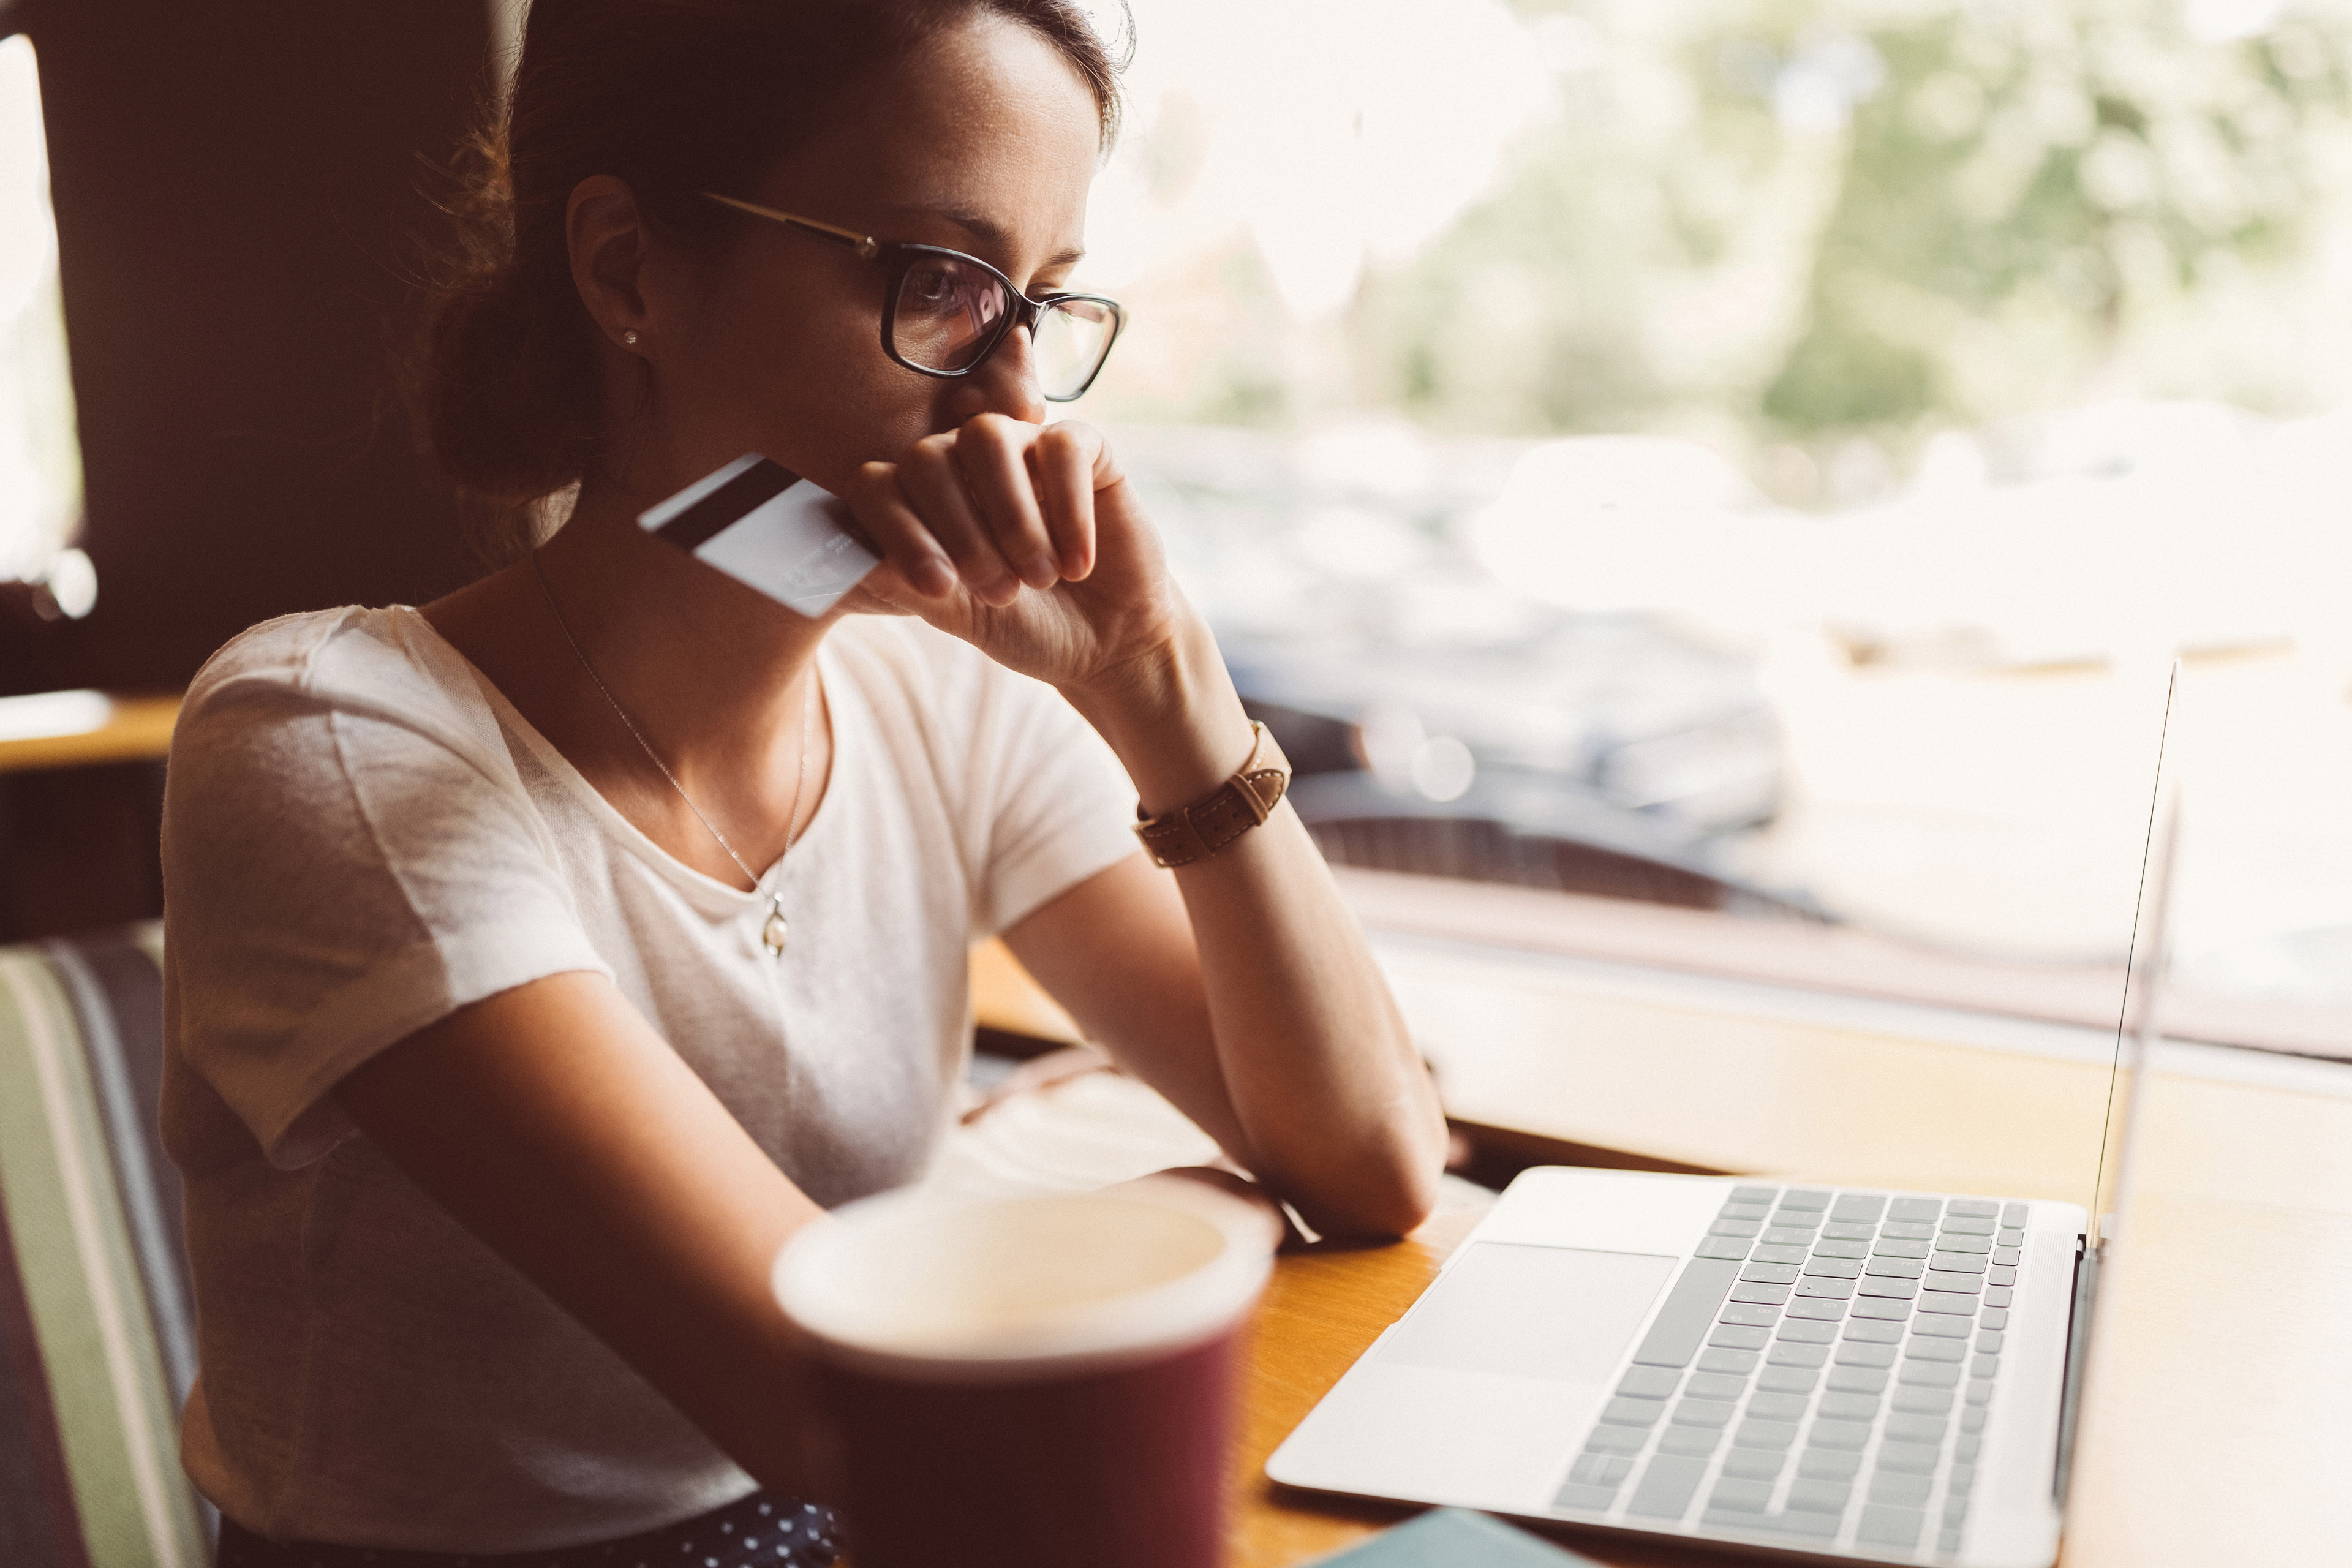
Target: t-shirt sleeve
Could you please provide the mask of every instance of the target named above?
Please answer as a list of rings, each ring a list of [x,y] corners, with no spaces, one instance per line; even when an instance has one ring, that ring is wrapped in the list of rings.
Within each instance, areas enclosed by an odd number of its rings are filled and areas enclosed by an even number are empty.
[[[976,794],[989,814],[984,838],[986,850],[976,891],[975,918],[982,935],[999,932],[1080,882],[1139,850],[1131,830],[1137,796],[1125,770],[1100,735],[1050,686],[993,668],[989,677],[998,688],[983,708],[987,717],[976,740],[976,772],[988,786]]]
[[[206,669],[184,707],[168,765],[164,832],[169,1022],[179,1051],[244,1122],[273,1164],[291,1169],[323,1154],[352,1131],[328,1091],[373,1055],[464,1005],[552,973],[607,970],[583,929],[549,840],[495,731],[469,720],[463,702],[375,639],[350,632],[306,645],[286,631]]]

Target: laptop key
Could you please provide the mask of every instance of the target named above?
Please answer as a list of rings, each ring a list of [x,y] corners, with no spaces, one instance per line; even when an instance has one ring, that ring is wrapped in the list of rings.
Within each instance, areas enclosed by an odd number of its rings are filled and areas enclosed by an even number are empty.
[[[1600,1418],[1603,1424],[1642,1427],[1654,1426],[1664,1412],[1664,1403],[1655,1400],[1622,1397],[1610,1399]]]
[[[1894,1344],[1899,1342],[1903,1336],[1904,1325],[1899,1321],[1848,1321],[1843,1336],[1848,1341],[1877,1344]],[[1856,1302],[1856,1319],[1866,1319],[1870,1302]],[[1902,1303],[1892,1303],[1899,1307]]]
[[[1840,1365],[1870,1368],[1888,1368],[1895,1363],[1895,1352],[1893,1346],[1882,1344],[1846,1342],[1839,1347],[1835,1359]]]
[[[1937,1445],[1889,1440],[1881,1444],[1876,1459],[1876,1467],[1882,1470],[1932,1477],[1937,1468],[1939,1451]]]
[[[1784,1284],[1743,1282],[1732,1287],[1730,1297],[1733,1301],[1779,1306],[1785,1304],[1791,1293],[1790,1286]]]
[[[1987,1270],[1988,1287],[2007,1287],[2015,1285],[2017,1270],[2016,1266],[2004,1266],[1995,1265]]]
[[[1756,1387],[1764,1392],[1802,1394],[1811,1394],[1819,1380],[1820,1374],[1817,1370],[1785,1366],[1766,1366],[1757,1378]]]
[[[1709,1348],[1701,1352],[1696,1360],[1696,1366],[1705,1372],[1746,1373],[1753,1370],[1761,1358],[1756,1351],[1733,1348]]]
[[[1763,1243],[1756,1246],[1749,1255],[1754,1261],[1765,1263],[1801,1265],[1809,1256],[1807,1250],[1800,1246]]]
[[[1933,1483],[1932,1476],[1911,1475],[1880,1470],[1873,1475],[1868,1492],[1868,1500],[1874,1503],[1923,1508],[1931,1494]]]
[[[1971,1463],[1979,1457],[1982,1442],[1980,1431],[1966,1430],[1955,1439],[1954,1450],[1956,1461]],[[1968,1417],[1973,1415],[1980,1418],[1985,1413],[1979,1408],[1970,1408],[1963,1412],[1963,1424],[1966,1425]]]
[[[1820,1278],[1808,1275],[1795,1285],[1796,1297],[1802,1299],[1843,1300],[1853,1297],[1855,1291],[1855,1281],[1848,1279]]]
[[[1785,1209],[1826,1210],[1830,1205],[1833,1196],[1830,1192],[1822,1190],[1792,1188],[1784,1193],[1780,1200],[1780,1206]]]
[[[1993,1218],[1971,1218],[1955,1215],[1945,1218],[1940,1228],[1945,1234],[1961,1234],[1990,1237],[1999,1228]]]
[[[1813,1254],[1816,1258],[1863,1259],[1870,1255],[1870,1244],[1865,1240],[1846,1240],[1825,1237],[1815,1244]]]
[[[1885,1194],[1864,1192],[1849,1192],[1840,1195],[1831,1208],[1832,1218],[1842,1221],[1874,1222],[1883,1216],[1888,1199]]]
[[[2005,1309],[2011,1306],[2013,1293],[2012,1288],[1988,1285],[1984,1292],[1985,1304],[1990,1308]]]
[[[1553,1500],[1555,1508],[1581,1510],[1598,1512],[1607,1510],[1613,1503],[1617,1490],[1616,1487],[1569,1482],[1560,1487]]]
[[[1728,1201],[1736,1202],[1769,1204],[1778,1198],[1780,1189],[1776,1186],[1743,1185],[1732,1189]]]
[[[1702,1240],[1694,1250],[1696,1256],[1706,1258],[1734,1261],[1744,1260],[1749,1254],[1749,1244],[1741,1238],[1717,1236],[1709,1236]]]
[[[1937,1549],[1940,1553],[1948,1555],[1957,1554],[1961,1550],[1962,1539],[1960,1530],[1947,1528],[1938,1532]]]
[[[1754,1513],[1762,1513],[1774,1489],[1771,1483],[1732,1478],[1718,1481],[1708,1500],[1710,1508],[1734,1510]]]
[[[1947,1213],[1962,1216],[1990,1218],[1997,1216],[2000,1211],[2000,1205],[1989,1200],[1957,1198],[1948,1201]]]
[[[1771,1205],[1768,1203],[1745,1203],[1734,1201],[1726,1204],[1720,1212],[1720,1217],[1760,1220],[1768,1216],[1771,1211]]]
[[[1777,1532],[1793,1533],[1826,1539],[1836,1535],[1840,1521],[1838,1516],[1826,1513],[1814,1513],[1799,1510],[1775,1515],[1767,1514],[1759,1522],[1768,1529]]]
[[[1637,1367],[1629,1368],[1615,1391],[1620,1396],[1664,1400],[1673,1394],[1680,1375],[1671,1369]]]
[[[1863,1273],[1863,1264],[1859,1259],[1821,1255],[1817,1249],[1816,1255],[1801,1264],[1801,1274],[1806,1277],[1848,1279],[1857,1279]]]
[[[1720,1428],[1727,1425],[1738,1407],[1732,1401],[1685,1397],[1676,1405],[1671,1418],[1675,1425]]]
[[[1922,1282],[1925,1289],[1935,1290],[1958,1291],[1970,1293],[1979,1292],[1983,1287],[1981,1277],[1974,1273],[1931,1270],[1925,1275]]]
[[[1971,1376],[1975,1378],[1990,1378],[1997,1374],[1999,1357],[1994,1354],[1979,1354],[1972,1358],[1969,1368]]]
[[[1923,1313],[1952,1315],[1972,1316],[1979,1304],[1974,1297],[1932,1290],[1922,1293],[1917,1304],[1917,1310]]]
[[[1859,1282],[1858,1293],[1864,1296],[1902,1300],[1916,1297],[1919,1289],[1917,1280],[1873,1275],[1864,1278]]]
[[[1800,1278],[1801,1268],[1797,1264],[1780,1264],[1752,1260],[1740,1271],[1739,1278],[1742,1281],[1783,1284],[1793,1284]]]
[[[2006,1329],[2008,1315],[2007,1309],[1989,1308],[1979,1313],[1977,1320],[1980,1331],[1999,1331]]]
[[[1965,1342],[1929,1338],[1914,1339],[1906,1348],[1906,1355],[1913,1360],[1950,1363],[1957,1365],[1966,1359],[1968,1349]]]
[[[1919,1279],[1925,1274],[1927,1266],[1924,1258],[1906,1257],[1874,1257],[1867,1263],[1864,1272],[1870,1277],[1895,1279]]]
[[[1879,1234],[1882,1238],[1901,1239],[1931,1240],[1936,1234],[1936,1226],[1930,1223],[1916,1223],[1891,1218],[1881,1226]]]
[[[1733,1441],[1736,1447],[1786,1449],[1794,1444],[1800,1428],[1792,1422],[1750,1418],[1743,1421],[1734,1433]],[[1816,1422],[1816,1430],[1822,1424]]]
[[[1775,1226],[1764,1229],[1760,1240],[1766,1243],[1810,1248],[1815,1238],[1815,1233],[1812,1229],[1791,1226]]]
[[[1925,1260],[1933,1249],[1932,1238],[1907,1239],[1889,1237],[1882,1237],[1873,1243],[1872,1252],[1874,1257]]]
[[[1957,1267],[1941,1261],[1942,1256],[1948,1254],[1967,1254],[1979,1256],[1979,1261],[1974,1268],[1974,1271],[1981,1272],[1985,1265],[1981,1258],[1991,1252],[1993,1245],[1990,1237],[1948,1235],[1936,1237],[1934,1267],[1943,1268]]]
[[[1808,1434],[1808,1444],[1814,1448],[1843,1449],[1858,1453],[1867,1446],[1871,1433],[1871,1424],[1867,1422],[1817,1417]]]
[[[1819,1513],[1838,1514],[1843,1512],[1851,1496],[1852,1487],[1848,1482],[1800,1478],[1792,1483],[1786,1503],[1788,1510]]]
[[[1663,1454],[1652,1458],[1628,1504],[1629,1513],[1678,1520],[1686,1510],[1706,1469],[1706,1461],[1696,1458]]]
[[[1748,1326],[1738,1321],[1727,1321],[1712,1331],[1707,1341],[1708,1346],[1745,1350],[1761,1350],[1769,1341],[1769,1330],[1761,1326]]]
[[[1738,1263],[1695,1258],[1687,1261],[1632,1360],[1638,1364],[1685,1366],[1696,1352],[1739,1268]]]
[[[2021,1201],[2004,1205],[2000,1217],[2003,1226],[2022,1226],[2028,1218],[2029,1205]]]
[[[1960,1370],[1958,1366],[1906,1360],[1897,1373],[1897,1382],[1906,1384],[1949,1389],[1960,1384]]]
[[[1760,1220],[1732,1218],[1718,1218],[1710,1225],[1709,1234],[1727,1237],[1748,1238],[1755,1237],[1763,1227]]]
[[[1876,1236],[1877,1228],[1874,1225],[1845,1222],[1833,1219],[1824,1223],[1820,1233],[1822,1237],[1867,1243]]]
[[[1788,1318],[1820,1322],[1833,1323],[1843,1316],[1844,1305],[1840,1300],[1801,1294],[1789,1303],[1786,1311]]]
[[[1839,1330],[1834,1322],[1821,1322],[1792,1317],[1783,1321],[1775,1336],[1780,1342],[1811,1344],[1829,1344],[1835,1341]]]
[[[1897,1197],[1891,1200],[1887,1212],[1889,1219],[1896,1221],[1930,1221],[1938,1218],[1944,1209],[1940,1199],[1917,1197]]]
[[[1786,1460],[1785,1451],[1735,1447],[1727,1452],[1723,1464],[1723,1474],[1727,1477],[1769,1481],[1778,1477]]]
[[[1689,1395],[1705,1399],[1735,1401],[1746,1392],[1748,1380],[1736,1374],[1701,1373],[1693,1373],[1684,1393]],[[1619,1392],[1623,1394],[1634,1392],[1621,1385]],[[1636,1369],[1637,1373],[1654,1369]]]
[[[1965,1340],[1973,1333],[1972,1325],[1965,1320],[1957,1320],[1948,1317],[1923,1317],[1911,1323],[1911,1331],[1915,1336],[1949,1338]]]
[[[1889,1299],[1862,1294],[1853,1302],[1852,1310],[1853,1317],[1869,1320],[1880,1320],[1897,1326],[1910,1315],[1910,1302],[1903,1299]]]
[[[2004,1226],[1996,1234],[1996,1247],[2021,1247],[2024,1237],[2023,1229],[2016,1227]]]
[[[1776,1343],[1769,1355],[1770,1364],[1812,1368],[1818,1368],[1827,1362],[1830,1353],[1827,1346],[1791,1342]]]
[[[1818,1415],[1826,1418],[1868,1422],[1875,1418],[1880,1402],[1874,1394],[1832,1392],[1822,1395]]]
[[[1580,1484],[1605,1487],[1613,1489],[1632,1472],[1633,1460],[1622,1456],[1588,1453],[1579,1456],[1570,1470],[1568,1480]]]
[[[1720,1429],[1685,1426],[1670,1426],[1661,1434],[1658,1452],[1703,1458],[1710,1456],[1717,1446],[1721,1436]]]
[[[2021,1261],[2021,1250],[2020,1247],[1996,1245],[1990,1256],[1995,1266],[2016,1267]]]
[[[1883,1392],[1891,1379],[1891,1373],[1887,1370],[1867,1367],[1837,1366],[1830,1370],[1826,1381],[1827,1388],[1837,1393],[1874,1395]]]
[[[1778,1321],[1780,1314],[1778,1310],[1770,1306],[1728,1302],[1718,1315],[1718,1321],[1723,1324],[1740,1325],[1766,1328]]]
[[[1961,1429],[1964,1434],[1974,1436],[1981,1433],[1987,1422],[1987,1411],[1982,1405],[1966,1407],[1961,1413]]]
[[[1786,1393],[1759,1392],[1749,1397],[1746,1412],[1750,1417],[1794,1422],[1801,1422],[1804,1417],[1809,1401],[1807,1395]]]
[[[1948,1495],[1966,1496],[1972,1490],[1974,1468],[1971,1464],[1957,1463],[1947,1471],[1946,1481]]]
[[[1895,1413],[1886,1417],[1885,1431],[1890,1442],[1940,1444],[1949,1421],[1946,1415],[1917,1413]]]
[[[1906,1385],[1895,1389],[1890,1406],[1897,1412],[1943,1415],[1949,1412],[1956,1402],[1953,1390],[1924,1388]]]
[[[1799,1458],[1798,1476],[1805,1479],[1850,1481],[1859,1471],[1861,1458],[1859,1452],[1812,1446],[1808,1447]],[[1734,1450],[1735,1457],[1741,1451]]]
[[[1587,1451],[1627,1455],[1639,1453],[1647,1444],[1648,1435],[1646,1429],[1603,1424],[1594,1429],[1585,1445]]]

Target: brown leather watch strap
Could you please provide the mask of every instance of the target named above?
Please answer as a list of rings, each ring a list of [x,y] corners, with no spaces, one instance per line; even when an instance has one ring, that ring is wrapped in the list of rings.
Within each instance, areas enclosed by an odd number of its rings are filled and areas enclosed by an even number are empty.
[[[1263,722],[1253,721],[1255,746],[1239,772],[1206,796],[1177,809],[1139,821],[1133,829],[1156,864],[1171,869],[1205,859],[1265,820],[1285,795],[1290,774],[1290,763]]]

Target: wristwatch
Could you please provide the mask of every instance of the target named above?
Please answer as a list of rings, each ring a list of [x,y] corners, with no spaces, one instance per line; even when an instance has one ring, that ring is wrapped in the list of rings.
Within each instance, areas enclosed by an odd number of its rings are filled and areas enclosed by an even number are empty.
[[[1253,721],[1254,746],[1239,771],[1215,790],[1186,805],[1147,818],[1139,803],[1134,831],[1157,866],[1172,869],[1208,858],[1267,818],[1285,795],[1291,771],[1289,763],[1265,723]]]

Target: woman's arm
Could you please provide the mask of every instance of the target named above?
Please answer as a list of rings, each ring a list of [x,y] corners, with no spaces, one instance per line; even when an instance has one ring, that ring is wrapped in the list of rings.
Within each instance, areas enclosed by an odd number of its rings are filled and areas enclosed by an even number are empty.
[[[1213,1136],[1230,1153],[1325,1233],[1397,1235],[1416,1226],[1433,1205],[1446,1152],[1446,1129],[1433,1087],[1361,931],[1297,816],[1286,805],[1216,855],[1171,872],[1157,869],[1140,853],[1071,889],[1004,932],[1008,946],[1087,1032]],[[1242,709],[1203,631],[1190,670],[1171,674],[1155,697],[1078,703],[1119,754],[1153,814],[1200,797],[1239,769],[1252,741]]]
[[[788,1332],[768,1289],[769,1267],[787,1237],[823,1213],[772,1163],[713,1094],[602,975],[569,973],[538,980],[464,1008],[371,1058],[334,1090],[344,1111],[430,1196],[627,1360],[752,1476],[790,1496],[824,1495],[805,1442],[810,1424],[786,1418],[799,1400]]]

